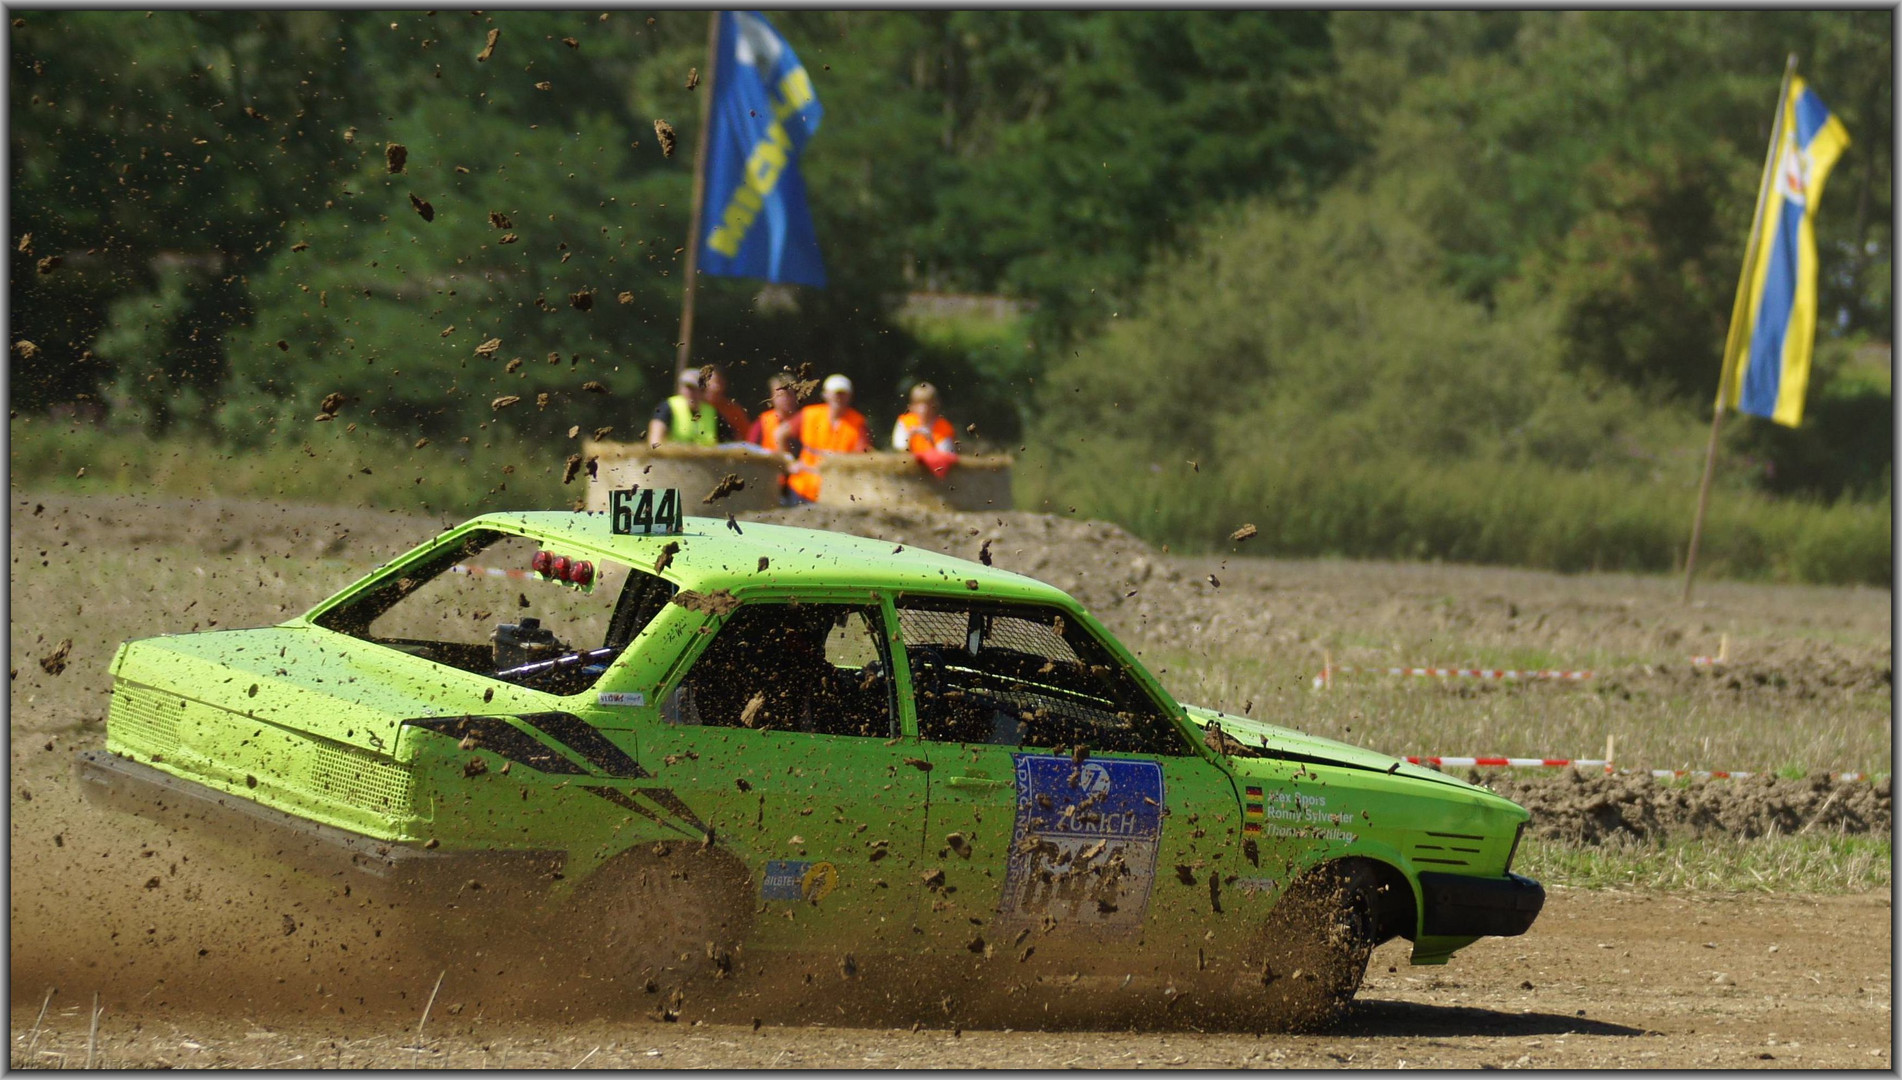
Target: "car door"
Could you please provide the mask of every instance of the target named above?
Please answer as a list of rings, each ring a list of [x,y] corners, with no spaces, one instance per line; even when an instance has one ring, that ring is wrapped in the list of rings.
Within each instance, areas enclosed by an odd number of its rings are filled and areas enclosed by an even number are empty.
[[[642,755],[677,795],[703,810],[718,842],[743,857],[752,876],[758,915],[751,948],[815,951],[850,950],[863,957],[908,948],[916,891],[903,886],[916,877],[925,811],[926,782],[902,736],[891,662],[892,637],[876,596],[818,600],[789,596],[749,602],[708,621],[706,641],[660,698],[660,723],[642,730]]]
[[[1211,961],[1204,936],[1226,913],[1221,890],[1243,870],[1240,806],[1231,776],[1188,739],[1173,710],[1126,670],[1127,658],[1079,614],[1056,607],[902,595],[895,604],[919,734],[931,767],[925,863],[932,895],[920,917],[928,947],[948,956],[976,957],[979,963],[1036,961],[1032,970],[1102,974],[1144,974],[1187,957],[1205,971]]]

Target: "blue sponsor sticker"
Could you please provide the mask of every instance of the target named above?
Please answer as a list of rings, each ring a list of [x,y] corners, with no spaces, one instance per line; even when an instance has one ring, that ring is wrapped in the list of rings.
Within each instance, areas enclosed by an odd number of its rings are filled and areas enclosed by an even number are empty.
[[[1158,762],[1107,758],[1087,760],[1079,766],[1066,756],[1014,754],[1017,806],[999,917],[1008,922],[1043,923],[1053,933],[1133,934],[1141,928],[1159,855],[1164,799],[1163,774]]]
[[[829,895],[838,886],[839,874],[834,864],[824,861],[790,860],[768,860],[763,877],[761,895],[763,900],[804,900],[816,903]]]
[[[798,900],[802,898],[801,888],[805,877],[811,866],[810,861],[790,860],[769,860],[766,865],[762,888],[762,898],[766,900]]]

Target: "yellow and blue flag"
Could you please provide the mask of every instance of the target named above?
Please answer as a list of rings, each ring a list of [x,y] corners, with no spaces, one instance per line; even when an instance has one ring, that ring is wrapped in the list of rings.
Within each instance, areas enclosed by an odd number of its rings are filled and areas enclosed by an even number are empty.
[[[746,277],[824,287],[826,278],[797,162],[806,142],[818,130],[823,113],[807,71],[783,37],[756,11],[728,11],[720,13],[708,149],[701,266],[709,274]]]
[[[1777,138],[1760,193],[1755,245],[1747,254],[1726,346],[1717,404],[1793,427],[1800,423],[1808,380],[1817,318],[1817,256],[1812,219],[1829,171],[1850,141],[1846,130],[1802,79],[1793,76],[1781,107]]]

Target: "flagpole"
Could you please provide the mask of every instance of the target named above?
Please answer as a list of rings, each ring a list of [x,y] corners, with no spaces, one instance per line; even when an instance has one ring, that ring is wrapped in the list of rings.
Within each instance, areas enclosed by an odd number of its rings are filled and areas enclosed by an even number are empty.
[[[1750,285],[1753,278],[1764,217],[1773,185],[1776,156],[1781,144],[1789,88],[1797,63],[1797,54],[1789,53],[1780,88],[1769,146],[1759,187],[1758,196],[1727,337],[1719,388],[1714,406],[1712,423],[1686,564],[1686,574],[1682,602],[1688,604],[1691,599],[1696,561],[1713,478],[1720,429],[1737,354],[1740,336],[1748,332],[1743,324],[1748,315]]]
[[[687,368],[690,362],[697,278],[697,265],[702,227],[705,179],[711,130],[711,114],[718,69],[718,39],[720,10],[709,11],[709,21],[706,75],[702,89],[701,129],[696,148],[691,200],[691,223],[686,252],[683,304],[677,348],[676,375]]]

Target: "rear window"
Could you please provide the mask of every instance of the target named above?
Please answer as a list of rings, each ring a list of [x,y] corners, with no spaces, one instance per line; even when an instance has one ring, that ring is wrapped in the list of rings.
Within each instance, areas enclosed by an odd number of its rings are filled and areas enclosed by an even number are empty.
[[[469,535],[418,565],[391,575],[356,600],[318,617],[317,625],[460,669],[566,696],[588,689],[676,591],[674,586],[659,577],[618,562],[590,560],[592,586],[584,589],[536,570],[538,552],[573,559],[573,555],[530,538],[485,529]]]

